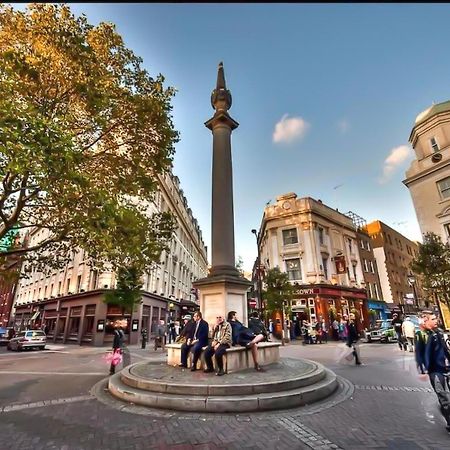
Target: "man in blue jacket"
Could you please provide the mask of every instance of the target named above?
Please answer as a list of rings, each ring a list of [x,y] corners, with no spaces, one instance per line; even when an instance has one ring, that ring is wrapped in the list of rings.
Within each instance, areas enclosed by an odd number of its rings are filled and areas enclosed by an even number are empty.
[[[450,433],[450,395],[449,388],[445,374],[449,374],[450,364],[450,352],[446,345],[441,331],[437,325],[437,319],[435,313],[423,311],[421,315],[421,329],[416,332],[415,339],[416,361],[419,372],[424,376],[428,375],[431,384],[438,397],[441,412],[447,423],[446,429]]]
[[[187,360],[189,352],[193,351],[193,357],[191,371],[195,371],[198,360],[200,357],[203,347],[208,345],[208,341],[209,327],[207,322],[202,319],[202,315],[200,311],[194,313],[193,317],[195,324],[186,337],[187,339],[185,343],[181,347],[181,360],[180,367],[187,368]]]

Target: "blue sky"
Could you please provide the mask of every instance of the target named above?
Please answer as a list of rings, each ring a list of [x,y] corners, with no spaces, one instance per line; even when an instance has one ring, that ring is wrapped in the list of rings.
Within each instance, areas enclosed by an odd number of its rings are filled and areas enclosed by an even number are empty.
[[[450,5],[443,4],[120,4],[70,4],[74,14],[85,13],[92,24],[105,20],[115,23],[127,46],[140,56],[151,75],[162,73],[168,84],[179,89],[173,103],[174,124],[181,134],[181,141],[177,144],[174,167],[194,214],[198,218],[206,244],[210,247],[211,171],[212,135],[202,124],[214,114],[210,104],[210,94],[215,85],[218,63],[223,60],[227,84],[234,98],[230,113],[241,125],[233,134],[234,201],[235,213],[236,255],[243,256],[245,269],[250,269],[256,255],[255,239],[249,230],[259,227],[265,204],[283,193],[296,192],[299,197],[311,196],[342,212],[352,210],[369,221],[380,219],[411,239],[420,239],[420,232],[409,192],[401,182],[412,158],[408,138],[416,116],[434,102],[438,103],[450,99],[450,60],[448,56]]]

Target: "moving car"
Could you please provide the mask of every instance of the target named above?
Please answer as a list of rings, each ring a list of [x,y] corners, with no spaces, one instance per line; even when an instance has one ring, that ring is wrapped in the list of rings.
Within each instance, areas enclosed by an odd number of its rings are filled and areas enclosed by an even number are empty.
[[[365,331],[365,338],[367,342],[377,341],[384,342],[393,342],[397,341],[397,336],[393,327],[391,318],[384,320],[377,320],[374,327],[370,329]]]
[[[45,349],[46,341],[46,335],[44,331],[40,330],[26,330],[18,333],[16,337],[12,338],[8,343],[8,350],[13,350],[20,351],[24,349],[30,348]]]

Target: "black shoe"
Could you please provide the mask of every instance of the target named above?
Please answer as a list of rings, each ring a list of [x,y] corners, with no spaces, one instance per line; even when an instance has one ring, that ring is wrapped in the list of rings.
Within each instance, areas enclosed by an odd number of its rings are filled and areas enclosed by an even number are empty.
[[[180,363],[182,364],[178,364],[178,367],[185,368],[187,368],[187,366],[188,365],[184,364]]]
[[[190,370],[193,372],[198,370],[197,369],[196,366],[192,366]]]
[[[225,375],[225,372],[223,370],[219,370],[216,374],[216,376],[221,376]]]
[[[266,372],[265,369],[264,370],[261,366],[257,365],[256,364],[255,369],[256,371],[261,372]]]
[[[354,363],[357,365],[362,365],[362,363],[358,361],[359,362]]]
[[[207,368],[202,371],[205,373],[210,373],[214,372],[214,369],[212,368]]]

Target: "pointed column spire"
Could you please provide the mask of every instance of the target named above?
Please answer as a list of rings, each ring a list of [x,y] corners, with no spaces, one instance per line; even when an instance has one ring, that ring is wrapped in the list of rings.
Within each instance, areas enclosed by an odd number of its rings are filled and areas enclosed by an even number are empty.
[[[223,62],[220,62],[218,68],[217,81],[216,86],[216,90],[223,89],[227,90],[226,89],[225,74],[224,76]]]
[[[215,112],[214,117],[205,123],[205,126],[212,130],[213,123],[217,123],[217,121],[226,122],[230,127],[233,130],[238,127],[238,123],[232,119],[228,112],[232,105],[232,97],[230,91],[226,87],[223,63],[221,61],[218,67],[216,88],[212,91],[211,98],[211,104]]]

